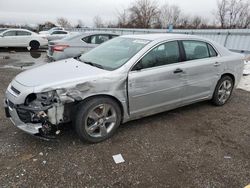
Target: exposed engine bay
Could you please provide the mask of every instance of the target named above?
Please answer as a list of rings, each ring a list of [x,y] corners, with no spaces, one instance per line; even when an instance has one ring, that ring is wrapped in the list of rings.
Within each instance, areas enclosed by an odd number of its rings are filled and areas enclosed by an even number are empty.
[[[56,91],[49,91],[51,92],[47,92],[36,94],[33,93],[27,96],[24,104],[20,105],[15,105],[19,118],[25,123],[31,123],[35,124],[38,123],[42,124],[42,128],[38,131],[42,136],[46,136],[53,137],[53,135],[58,134],[59,134],[60,131],[58,125],[62,123],[65,123],[70,121],[70,110],[66,110],[64,109],[70,106],[70,104],[65,105],[60,99]]]

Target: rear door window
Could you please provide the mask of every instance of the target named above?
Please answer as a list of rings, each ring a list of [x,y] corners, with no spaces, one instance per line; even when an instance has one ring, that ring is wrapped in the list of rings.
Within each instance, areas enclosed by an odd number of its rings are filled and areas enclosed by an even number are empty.
[[[51,33],[53,34],[51,35],[58,34],[67,34],[67,32],[63,31],[55,31]]]
[[[100,44],[107,41],[108,39],[109,41],[109,35],[91,35],[93,36],[89,36],[82,39],[84,42],[91,44]]]
[[[187,61],[192,60],[201,59],[210,57],[207,45],[207,43],[200,41],[182,41],[183,43],[184,51],[185,49],[186,59]]]
[[[31,35],[31,33],[26,31],[17,31],[16,34],[18,36],[26,36]]]

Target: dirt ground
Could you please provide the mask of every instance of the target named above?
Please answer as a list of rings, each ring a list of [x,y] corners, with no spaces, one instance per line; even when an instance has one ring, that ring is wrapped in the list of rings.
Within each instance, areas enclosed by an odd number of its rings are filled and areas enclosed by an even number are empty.
[[[203,102],[145,118],[122,125],[111,139],[101,143],[95,144],[82,143],[69,125],[55,141],[44,141],[24,133],[13,126],[9,120],[5,117],[2,103],[0,103],[0,187],[133,187],[163,187],[178,188],[182,187],[215,188],[242,188],[250,183],[250,93],[242,90],[235,90],[230,102],[222,107],[214,107],[208,102]],[[0,68],[0,99],[3,100],[6,87],[11,80],[21,69]],[[114,163],[112,156],[121,153],[126,162],[119,164]],[[0,53],[0,66],[10,60],[3,60],[3,54]]]

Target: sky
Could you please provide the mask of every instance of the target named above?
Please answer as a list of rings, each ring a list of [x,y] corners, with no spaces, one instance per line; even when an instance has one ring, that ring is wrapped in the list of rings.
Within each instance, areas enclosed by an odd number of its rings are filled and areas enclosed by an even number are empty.
[[[56,22],[57,17],[64,17],[68,19],[71,23],[76,24],[80,19],[84,24],[86,26],[93,26],[93,18],[98,15],[102,20],[106,22],[111,21],[116,21],[116,19],[118,12],[129,7],[136,0],[0,0],[0,23],[21,24],[32,24],[30,25],[41,23],[45,21],[49,21]],[[159,5],[163,5],[165,3],[178,5],[182,10],[184,12],[191,15],[199,15],[204,17],[213,22],[213,17],[212,13],[216,8],[216,0],[158,0],[156,1]]]

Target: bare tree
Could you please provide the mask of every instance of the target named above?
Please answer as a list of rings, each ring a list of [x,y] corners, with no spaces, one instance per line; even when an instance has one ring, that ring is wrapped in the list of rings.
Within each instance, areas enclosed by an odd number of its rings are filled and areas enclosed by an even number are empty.
[[[191,19],[190,15],[184,14],[182,14],[179,19],[179,21],[178,28],[182,29],[186,29],[190,28],[191,23]]]
[[[84,24],[80,18],[77,22],[77,23],[75,27],[78,28],[84,27]]]
[[[171,24],[175,26],[178,25],[179,17],[180,19],[181,10],[178,6],[174,5],[170,5],[166,3],[166,4],[163,5],[160,10],[160,14],[159,17],[162,27],[166,27]]]
[[[129,17],[129,23],[135,27],[144,28],[149,28],[153,25],[157,18],[159,13],[158,7],[156,3],[150,0],[137,0],[129,10],[130,14]]]
[[[56,19],[58,20],[57,21],[58,25],[60,25],[62,27],[67,27],[65,28],[70,27],[71,27],[71,26],[70,22],[65,18],[61,17]]]
[[[250,15],[250,5],[248,0],[220,0],[217,2],[217,6],[216,17],[217,19],[220,24],[221,28],[245,28],[249,27],[250,23],[249,19]]]
[[[229,3],[228,7],[229,21],[229,27],[232,28],[236,28],[243,27],[247,25],[249,25],[249,20],[246,18],[249,18],[250,14],[249,11],[249,1],[244,2],[243,0],[230,0]]]
[[[95,16],[93,20],[94,24],[94,25],[96,28],[100,28],[104,27],[103,21],[102,20],[100,16]]]
[[[117,14],[118,20],[118,27],[121,28],[129,26],[128,25],[128,18],[127,11],[125,8],[122,12],[118,12],[118,16]]]
[[[220,1],[218,0],[217,3],[217,8],[216,17],[220,24],[221,28],[225,28],[225,27],[227,20],[228,2],[227,0],[220,0]]]

